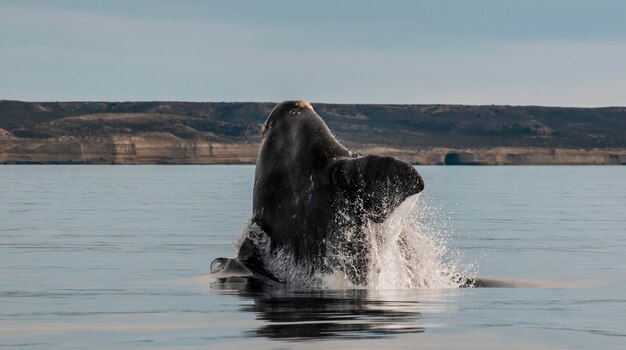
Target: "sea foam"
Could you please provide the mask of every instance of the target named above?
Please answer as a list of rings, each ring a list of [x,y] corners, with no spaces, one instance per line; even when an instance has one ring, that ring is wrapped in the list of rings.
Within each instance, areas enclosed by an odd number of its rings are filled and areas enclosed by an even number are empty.
[[[442,218],[440,209],[420,201],[420,195],[416,194],[408,198],[390,214],[384,222],[378,223],[368,220],[359,229],[358,235],[353,229],[336,232],[326,241],[326,256],[322,258],[325,263],[321,264],[303,260],[297,260],[288,248],[271,250],[271,238],[255,223],[247,223],[235,245],[235,252],[245,237],[250,238],[258,248],[267,270],[280,280],[295,288],[314,289],[346,289],[363,288],[379,290],[415,289],[428,288],[457,288],[465,284],[470,276],[474,275],[475,266],[471,264],[463,264],[460,250],[450,248],[451,231],[450,219]],[[361,271],[348,271],[356,266],[354,259],[363,254],[368,268]],[[362,284],[353,284],[354,278],[348,278],[350,273],[366,274],[358,277]],[[355,240],[359,240],[357,245],[362,250],[354,252]]]

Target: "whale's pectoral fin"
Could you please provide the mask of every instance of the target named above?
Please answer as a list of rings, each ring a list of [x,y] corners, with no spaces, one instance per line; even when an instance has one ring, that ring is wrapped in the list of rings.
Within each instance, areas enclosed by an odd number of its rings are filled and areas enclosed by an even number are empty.
[[[227,264],[229,259],[225,258],[218,258],[214,259],[210,266],[210,273],[217,273],[223,270],[224,268]]]
[[[253,272],[261,275],[272,280],[280,282],[278,278],[277,278],[266,269],[265,265],[261,256],[261,253],[256,245],[249,238],[245,238],[241,245],[237,256],[237,260],[246,267]]]
[[[423,180],[415,168],[409,164],[405,163],[394,158],[371,155],[354,159],[339,160],[334,166],[332,173],[333,180],[343,192],[346,200],[361,203],[365,216],[376,222],[383,222],[394,209],[400,205],[407,197],[420,192],[425,188]]]

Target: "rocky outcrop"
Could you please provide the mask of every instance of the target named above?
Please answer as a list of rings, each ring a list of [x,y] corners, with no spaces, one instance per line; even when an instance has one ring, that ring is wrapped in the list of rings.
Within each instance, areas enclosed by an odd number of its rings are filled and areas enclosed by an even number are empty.
[[[326,104],[318,103],[314,107],[340,141],[350,148],[364,154],[382,154],[391,155],[412,163],[434,164],[623,164],[626,147],[626,107],[586,108],[523,106],[407,105]],[[30,102],[0,100],[0,163],[88,163],[143,164],[150,163],[179,164],[254,163],[260,139],[260,127],[275,104],[248,102]]]
[[[363,147],[356,151],[365,154],[375,154],[392,156],[413,164],[434,165],[626,165],[626,149],[576,149],[529,147],[503,147],[468,149],[440,148],[431,148],[415,150],[408,150],[380,147]]]
[[[187,140],[165,133],[151,133],[136,136],[88,137],[83,138],[71,137],[63,137],[52,139],[24,139],[9,137],[0,140],[0,163],[8,164],[25,163],[47,164],[64,163],[115,164],[255,164],[259,144],[221,142],[198,140]],[[488,165],[571,164],[609,164],[613,165],[626,164],[626,149],[581,149],[510,147],[501,147],[469,149],[442,148],[404,149],[374,146],[364,146],[353,149],[358,153],[392,156],[413,164],[430,165]]]
[[[15,136],[11,133],[8,131],[4,129],[0,128],[0,141],[3,140],[15,139]]]
[[[101,164],[207,164],[254,163],[256,157],[258,146],[253,144],[240,144],[181,139],[167,134],[151,134],[136,136],[88,137],[84,138],[66,137],[51,139],[18,139],[0,140],[0,163],[78,163]]]

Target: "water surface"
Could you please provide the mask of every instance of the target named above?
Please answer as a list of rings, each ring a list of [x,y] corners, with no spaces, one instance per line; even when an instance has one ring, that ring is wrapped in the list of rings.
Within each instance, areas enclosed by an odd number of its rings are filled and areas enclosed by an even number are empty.
[[[419,203],[432,207],[432,223],[450,234],[449,247],[464,253],[463,262],[477,265],[480,276],[513,281],[525,287],[427,290],[332,290],[324,291],[252,290],[243,286],[209,287],[204,276],[213,257],[232,256],[233,243],[250,214],[254,166],[171,166],[5,165],[0,167],[0,347],[32,349],[141,348],[256,348],[377,348],[384,346],[439,348],[529,348],[624,349],[626,338],[626,167],[418,167],[427,184]]]

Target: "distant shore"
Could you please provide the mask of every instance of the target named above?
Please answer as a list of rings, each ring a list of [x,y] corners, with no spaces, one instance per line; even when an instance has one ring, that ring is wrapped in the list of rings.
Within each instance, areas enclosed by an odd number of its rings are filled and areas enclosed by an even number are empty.
[[[513,106],[342,104],[312,103],[315,109],[342,144],[360,154],[389,155],[414,164],[523,165],[578,164],[611,165],[626,164],[626,107],[576,108],[568,107]],[[260,143],[260,128],[275,104],[270,102],[31,102],[0,100],[0,164],[254,164]]]
[[[259,144],[214,142],[182,139],[166,135],[97,137],[82,138],[66,137],[51,139],[24,139],[16,138],[0,140],[0,164],[255,164]],[[352,148],[358,154],[373,154],[391,156],[413,164],[428,165],[626,165],[626,149],[579,149],[536,147],[449,148],[443,147],[436,147],[417,149],[404,149],[374,145]]]

